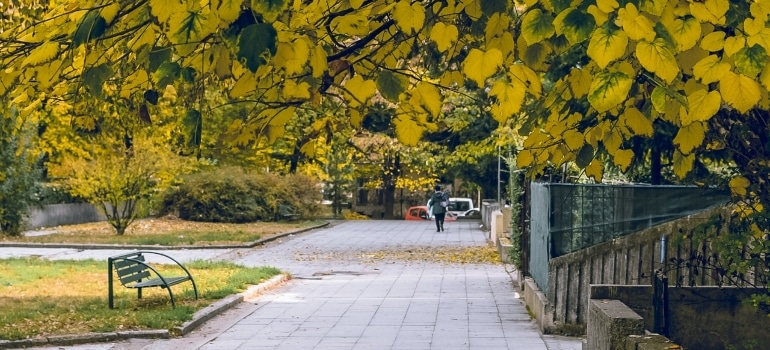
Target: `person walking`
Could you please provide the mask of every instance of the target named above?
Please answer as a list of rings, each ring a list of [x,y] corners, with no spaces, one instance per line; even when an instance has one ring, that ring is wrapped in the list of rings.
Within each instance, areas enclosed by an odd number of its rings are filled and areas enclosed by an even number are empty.
[[[438,232],[445,231],[443,226],[446,212],[447,200],[445,193],[441,191],[440,185],[436,185],[434,188],[434,192],[432,193],[428,203],[429,210],[435,218],[436,227]]]

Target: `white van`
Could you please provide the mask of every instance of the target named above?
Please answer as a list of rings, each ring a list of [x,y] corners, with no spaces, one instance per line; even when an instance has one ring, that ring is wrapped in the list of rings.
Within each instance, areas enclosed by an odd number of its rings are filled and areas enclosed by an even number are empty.
[[[458,216],[462,216],[469,210],[475,208],[473,202],[471,198],[466,198],[450,197],[447,209],[448,212],[452,212]]]

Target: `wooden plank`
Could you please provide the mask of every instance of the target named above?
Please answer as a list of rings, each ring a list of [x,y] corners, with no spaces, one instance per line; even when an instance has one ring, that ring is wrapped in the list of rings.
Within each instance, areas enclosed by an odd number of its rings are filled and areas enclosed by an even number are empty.
[[[554,292],[555,298],[554,322],[566,323],[567,319],[566,313],[567,303],[567,292],[569,288],[568,279],[569,272],[567,266],[562,265],[557,268],[555,277],[556,285]]]
[[[580,295],[581,290],[580,286],[582,278],[582,263],[573,263],[568,265],[568,287],[566,291],[567,307],[567,315],[566,323],[577,324],[579,319],[580,307]]]
[[[616,261],[616,250],[611,250],[603,255],[602,284],[617,284],[617,280],[615,279]]]

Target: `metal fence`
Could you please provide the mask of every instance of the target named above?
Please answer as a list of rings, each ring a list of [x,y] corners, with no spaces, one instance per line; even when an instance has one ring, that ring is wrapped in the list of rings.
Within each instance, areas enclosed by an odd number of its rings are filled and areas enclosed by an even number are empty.
[[[548,283],[548,263],[550,259],[573,252],[689,215],[729,202],[729,191],[688,186],[616,185],[533,183],[531,185],[530,260],[530,273],[541,289],[546,290]]]

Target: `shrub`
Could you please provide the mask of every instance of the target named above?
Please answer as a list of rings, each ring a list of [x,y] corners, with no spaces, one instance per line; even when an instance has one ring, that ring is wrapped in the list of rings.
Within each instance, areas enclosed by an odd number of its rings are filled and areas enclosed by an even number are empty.
[[[181,219],[194,221],[240,223],[259,221],[274,221],[277,217],[277,209],[279,205],[292,205],[302,216],[310,216],[317,212],[317,203],[320,199],[321,193],[314,190],[314,182],[305,176],[297,175],[281,176],[270,174],[258,174],[248,173],[237,167],[229,167],[185,176],[179,186],[167,192],[162,203],[161,213],[176,213]]]

